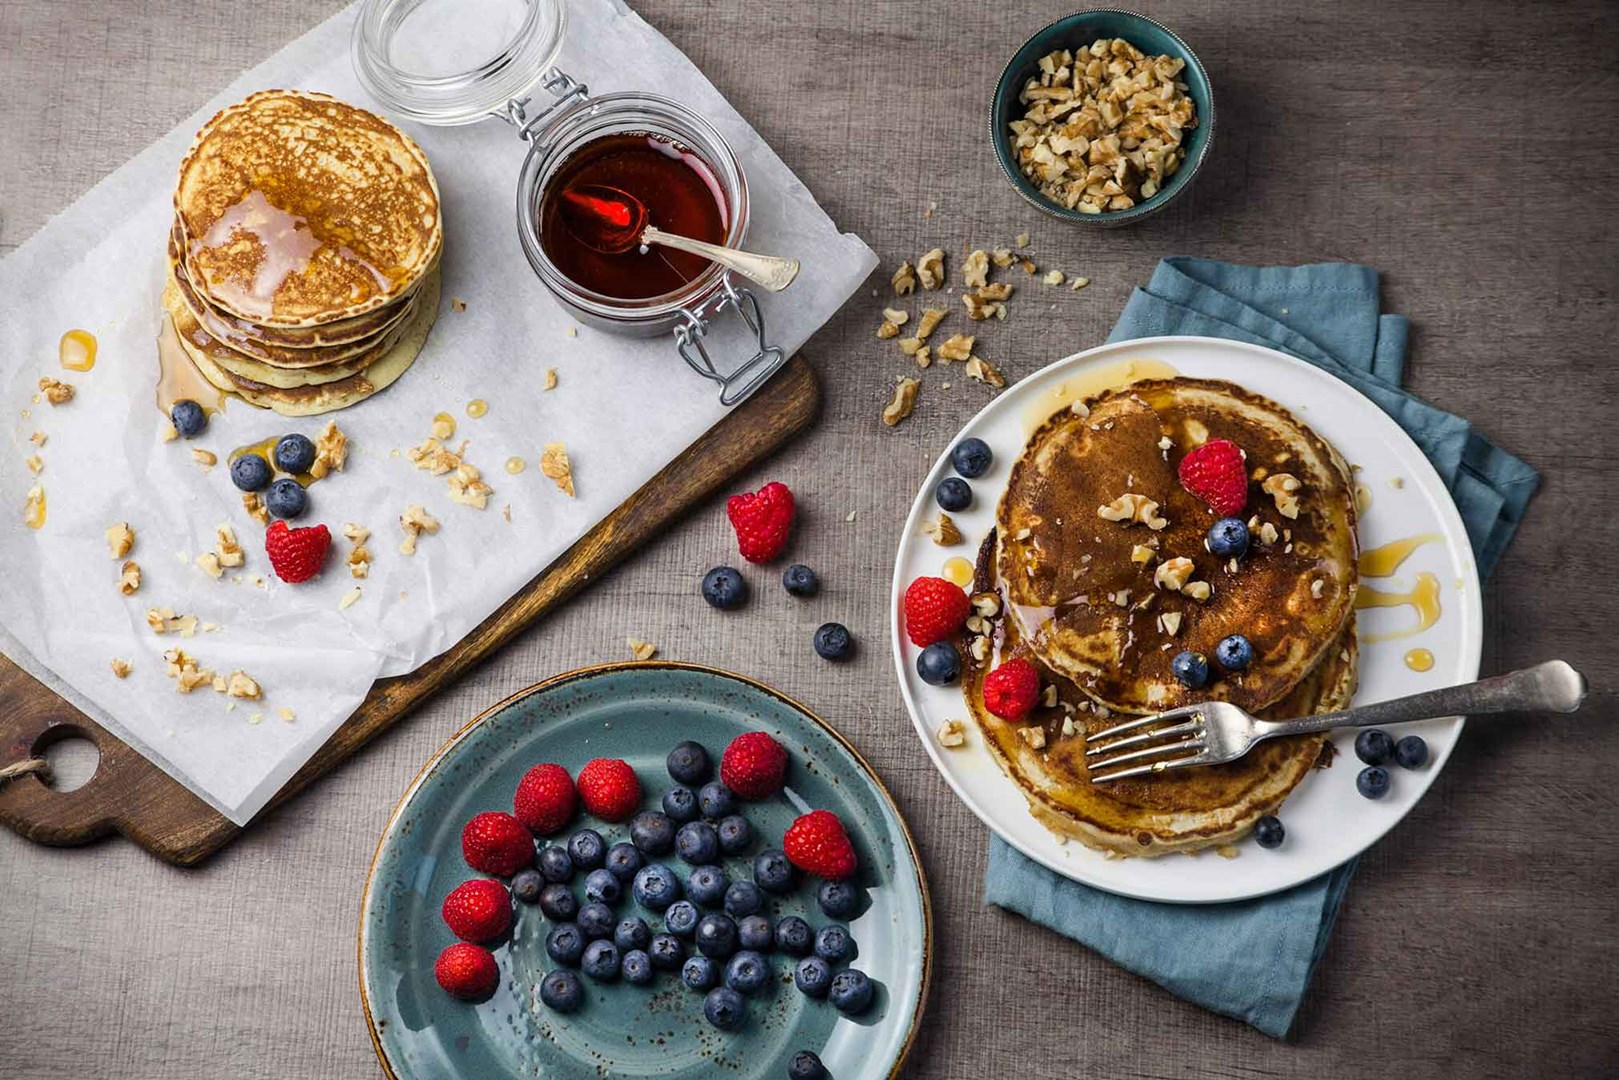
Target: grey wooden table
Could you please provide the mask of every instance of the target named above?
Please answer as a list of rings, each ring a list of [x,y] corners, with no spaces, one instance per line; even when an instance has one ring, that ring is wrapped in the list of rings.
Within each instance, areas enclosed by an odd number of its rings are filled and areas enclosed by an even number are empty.
[[[1480,1076],[1613,1076],[1619,1069],[1619,783],[1615,450],[1619,371],[1612,361],[1619,220],[1612,193],[1619,38],[1611,5],[1486,1],[1312,4],[1159,2],[1149,8],[1192,42],[1209,67],[1223,110],[1214,156],[1189,197],[1159,218],[1123,233],[1073,232],[1028,211],[998,176],[981,126],[994,75],[1021,38],[1074,5],[1047,1],[996,5],[888,0],[754,0],[749,4],[639,0],[636,9],[689,53],[796,170],[842,226],[864,236],[891,266],[930,247],[987,246],[1029,230],[1041,261],[1095,281],[994,328],[992,356],[1014,377],[1103,338],[1129,292],[1163,255],[1182,253],[1253,262],[1364,261],[1384,270],[1386,305],[1414,319],[1412,386],[1532,461],[1547,482],[1486,596],[1486,672],[1564,656],[1591,676],[1594,700],[1579,720],[1473,726],[1427,800],[1364,859],[1292,1042],[1283,1045],[1180,1001],[1074,944],[979,903],[986,835],[916,749],[882,646],[890,560],[905,508],[932,457],[986,398],[983,386],[929,372],[916,417],[895,431],[877,421],[901,358],[872,337],[880,304],[862,293],[812,344],[829,400],[817,430],[755,479],[784,478],[807,509],[795,550],[826,582],[816,605],[726,620],[696,617],[696,575],[732,549],[719,505],[703,511],[198,871],[175,871],[119,841],[71,852],[39,849],[0,829],[0,1076],[367,1078],[378,1074],[357,1000],[353,935],[364,872],[386,814],[423,759],[473,712],[555,671],[622,656],[627,634],[658,642],[665,655],[743,670],[809,703],[851,735],[889,783],[916,831],[938,906],[938,980],[909,1075],[919,1078]],[[335,10],[335,0],[98,0],[0,0],[0,249],[8,249],[245,69]],[[868,644],[857,662],[833,670],[809,650],[812,625],[836,616]]]

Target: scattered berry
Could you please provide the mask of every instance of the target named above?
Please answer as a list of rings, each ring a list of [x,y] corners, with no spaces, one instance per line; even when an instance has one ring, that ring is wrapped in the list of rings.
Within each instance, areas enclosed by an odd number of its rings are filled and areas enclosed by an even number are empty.
[[[736,533],[740,552],[744,559],[756,563],[769,562],[778,556],[786,544],[794,514],[795,505],[793,495],[787,487],[779,482],[770,482],[757,492],[734,495],[727,502],[727,515]]]
[[[612,910],[607,904],[600,902],[590,902],[580,908],[577,915],[577,923],[581,931],[588,940],[596,940],[610,937],[616,926],[616,919]]]
[[[795,1053],[788,1063],[788,1080],[828,1080],[828,1074],[823,1064],[817,1055],[811,1051],[802,1050]]]
[[[753,865],[753,875],[755,883],[766,892],[778,895],[785,895],[791,891],[794,883],[792,866],[782,851],[775,849],[769,849],[760,853],[755,859]]]
[[[695,819],[699,813],[696,794],[691,788],[681,785],[676,785],[664,793],[661,803],[664,814],[673,822],[682,824]]]
[[[685,956],[680,941],[669,933],[654,935],[648,950],[653,966],[661,970],[678,972]]]
[[[996,716],[1009,721],[1020,721],[1030,713],[1038,702],[1040,691],[1040,679],[1037,669],[1027,659],[1015,658],[1005,662],[991,671],[983,680],[982,693],[985,707]]]
[[[680,900],[669,906],[664,913],[664,926],[670,934],[683,938],[692,936],[701,917],[697,907],[688,900]]]
[[[1280,846],[1285,838],[1285,829],[1281,821],[1273,815],[1265,815],[1257,820],[1254,831],[1256,841],[1262,848],[1274,849]]]
[[[680,784],[689,786],[702,784],[708,780],[712,766],[706,749],[701,745],[693,741],[684,741],[674,747],[667,756],[666,765],[671,778]]]
[[[233,484],[239,489],[246,492],[259,492],[269,485],[273,477],[273,473],[268,463],[260,454],[243,454],[230,462],[230,474]]]
[[[505,885],[489,879],[472,879],[462,883],[449,893],[442,905],[441,914],[450,931],[464,941],[482,943],[497,939],[511,927],[510,897]]]
[[[858,891],[852,883],[845,881],[823,881],[818,889],[817,900],[821,911],[829,918],[846,920],[853,917],[858,907]]]
[[[611,940],[601,939],[593,941],[586,947],[581,962],[581,969],[585,975],[596,981],[614,981],[619,977],[621,966],[621,952]]]
[[[667,814],[655,811],[643,811],[635,815],[630,824],[630,837],[634,847],[648,855],[656,856],[668,854],[674,847],[675,823]]]
[[[195,400],[183,399],[172,404],[170,411],[171,422],[181,436],[189,439],[199,434],[206,428],[208,421],[207,414]]]
[[[691,865],[701,866],[713,863],[719,857],[719,847],[717,834],[713,826],[703,821],[694,821],[681,826],[676,835],[676,850],[680,858]]]
[[[959,631],[971,613],[971,601],[963,589],[943,578],[924,576],[911,581],[902,599],[906,635],[915,646],[922,647],[946,640]]]
[[[849,659],[853,652],[853,639],[847,627],[838,622],[827,622],[818,627],[812,638],[812,645],[818,655],[827,660],[837,662]]]
[[[265,534],[266,552],[273,570],[281,580],[290,584],[307,581],[318,573],[330,545],[330,535],[325,524],[290,530],[283,520],[271,523]]]
[[[542,889],[539,898],[539,903],[543,914],[554,922],[565,922],[576,917],[579,910],[579,904],[576,896],[567,885],[560,883],[550,883]]]
[[[316,457],[316,447],[308,437],[298,433],[293,433],[282,437],[275,445],[273,455],[277,467],[284,472],[292,474],[300,474],[307,473],[313,465]]]
[[[762,890],[752,881],[737,881],[729,884],[724,897],[723,904],[725,912],[734,919],[739,919],[745,916],[758,913],[763,909],[764,901]]]
[[[585,897],[588,903],[601,903],[609,906],[618,903],[622,893],[622,887],[618,878],[609,869],[601,868],[589,872],[586,876],[584,886]]]
[[[1394,758],[1401,767],[1408,769],[1416,769],[1422,767],[1428,760],[1428,748],[1426,742],[1419,736],[1412,735],[1401,738],[1396,744],[1394,750]]]
[[[770,797],[781,789],[788,762],[787,752],[771,735],[761,731],[749,731],[737,736],[726,748],[722,756],[720,768],[720,779],[731,791],[745,799],[757,800]]]
[[[718,984],[720,977],[720,967],[707,957],[698,955],[685,960],[682,970],[682,982],[692,990],[705,991]]]
[[[853,959],[855,948],[854,943],[846,928],[838,924],[829,924],[816,933],[814,947],[815,955],[831,963],[843,963]]]
[[[813,952],[813,932],[807,921],[797,916],[786,916],[777,923],[775,929],[775,944],[778,951],[794,957],[805,957]]]
[[[725,855],[738,856],[744,854],[753,840],[753,831],[751,825],[740,815],[730,815],[720,820],[715,827],[721,850]]]
[[[715,865],[703,865],[696,868],[688,876],[686,884],[687,895],[695,903],[704,907],[714,907],[720,905],[729,886],[728,878],[723,868]]]
[[[718,820],[735,812],[736,804],[734,793],[724,784],[716,781],[705,784],[698,790],[698,802],[703,817],[712,820]]]
[[[612,940],[622,953],[627,953],[632,950],[645,950],[650,944],[652,932],[645,920],[639,917],[629,917],[620,921],[615,928]]]
[[[839,1011],[850,1015],[857,1014],[869,1007],[874,995],[873,987],[868,977],[863,972],[853,969],[848,969],[838,973],[831,981],[828,994],[828,1001]]]
[[[1209,675],[1209,667],[1206,656],[1199,652],[1187,650],[1177,653],[1171,662],[1171,669],[1175,678],[1190,689],[1199,689],[1207,683]]]
[[[519,870],[532,864],[535,856],[533,838],[525,826],[512,815],[499,812],[483,812],[473,817],[463,829],[461,840],[464,859],[472,869],[501,877],[509,877]]]
[[[792,564],[783,572],[783,586],[790,595],[807,598],[817,595],[819,588],[818,579],[813,569],[803,564]]]
[[[941,641],[930,645],[923,649],[916,659],[916,666],[919,677],[929,685],[942,686],[951,684],[959,678],[961,670],[961,660],[959,652],[953,642]]]
[[[610,846],[604,858],[604,870],[620,882],[630,882],[643,866],[645,860],[640,850],[633,843],[621,842]]]
[[[533,832],[542,836],[554,834],[562,829],[573,816],[577,808],[578,798],[573,780],[565,768],[555,763],[543,763],[530,768],[518,784],[514,798],[514,815]]]
[[[633,985],[646,985],[652,982],[655,974],[651,958],[646,951],[639,949],[622,951],[621,973],[624,980]]]
[[[1222,668],[1232,672],[1244,670],[1251,664],[1254,657],[1254,650],[1249,640],[1243,634],[1233,634],[1219,640],[1214,651],[1215,658]]]
[[[621,759],[596,758],[580,769],[577,785],[581,801],[589,812],[609,822],[622,822],[632,815],[640,803],[642,795],[640,782],[629,764]]]
[[[511,892],[514,898],[525,904],[536,904],[545,885],[545,879],[539,871],[531,868],[527,868],[518,872],[511,880]]]
[[[1242,452],[1236,444],[1227,439],[1212,439],[1190,451],[1179,461],[1177,472],[1181,487],[1204,502],[1220,517],[1233,517],[1246,507],[1248,477]]]
[[[827,961],[818,956],[808,956],[800,961],[794,971],[794,983],[800,992],[811,998],[823,998],[827,994],[832,978],[831,968]]]
[[[649,910],[660,912],[665,911],[680,898],[681,890],[677,877],[668,867],[661,864],[654,864],[642,868],[635,876],[632,888],[632,894],[637,903]]]
[[[816,810],[797,818],[784,834],[783,848],[790,861],[805,872],[831,880],[841,880],[852,875],[857,865],[857,857],[842,823],[836,815],[826,810]]]
[[[738,943],[741,948],[761,953],[771,951],[774,945],[774,929],[768,917],[756,913],[743,916],[738,921]]]
[[[306,490],[295,480],[286,477],[273,481],[264,497],[264,504],[269,513],[276,518],[289,520],[298,518],[304,514],[308,505],[308,496]]]
[[[739,607],[746,601],[748,594],[747,583],[736,569],[726,566],[712,568],[703,576],[701,588],[703,597],[711,606],[723,610],[730,610]]]
[[[746,1015],[745,1001],[737,991],[727,986],[720,986],[709,991],[704,1002],[704,1014],[709,1023],[719,1030],[733,1032],[741,1029],[745,1023]]]
[[[716,959],[723,959],[729,956],[736,948],[737,927],[733,919],[724,914],[708,914],[699,921],[695,934],[696,947],[703,955]]]
[[[1384,731],[1377,729],[1367,729],[1359,732],[1355,741],[1355,754],[1366,765],[1383,765],[1393,757],[1395,748],[1392,738]]]
[[[492,995],[499,981],[499,969],[493,956],[488,950],[473,944],[458,942],[445,948],[436,961],[434,971],[437,982],[445,991],[457,998],[468,1001],[483,1001]]]
[[[741,994],[752,996],[764,989],[770,974],[770,967],[764,956],[755,951],[744,949],[734,954],[726,964],[723,978],[725,985]]]
[[[580,962],[587,942],[583,933],[577,925],[571,922],[563,921],[554,926],[547,935],[545,942],[545,948],[548,955],[553,961],[571,967],[577,966]]]
[[[1366,798],[1376,800],[1381,799],[1388,793],[1390,786],[1390,775],[1386,769],[1380,766],[1369,766],[1358,773],[1356,782],[1358,791]]]
[[[561,883],[570,881],[574,874],[574,864],[566,848],[560,845],[552,844],[541,850],[538,860],[540,871],[548,882]]]
[[[980,477],[989,470],[993,461],[993,454],[988,444],[979,438],[969,438],[963,440],[954,447],[951,453],[952,466],[963,478],[974,479]]]
[[[958,512],[966,510],[973,501],[972,489],[966,481],[958,477],[947,477],[938,484],[935,493],[935,499],[938,505],[947,512]]]
[[[539,992],[542,1003],[554,1011],[565,1014],[575,1012],[583,1004],[583,986],[577,974],[569,970],[557,970],[547,973],[542,979]]]
[[[575,868],[587,870],[602,866],[604,862],[606,847],[605,841],[599,833],[592,829],[586,828],[577,831],[569,837],[567,847],[568,853]]]
[[[1250,544],[1250,535],[1248,527],[1240,518],[1226,517],[1217,520],[1208,530],[1206,537],[1206,545],[1211,554],[1223,559],[1240,558],[1246,554]]]

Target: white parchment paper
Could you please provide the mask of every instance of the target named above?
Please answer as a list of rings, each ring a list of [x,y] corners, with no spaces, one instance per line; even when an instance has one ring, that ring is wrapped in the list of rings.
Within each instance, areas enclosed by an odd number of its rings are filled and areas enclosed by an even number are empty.
[[[452,645],[723,415],[715,387],[685,369],[668,338],[632,340],[577,327],[531,274],[514,229],[514,190],[526,146],[500,121],[444,130],[402,123],[430,156],[442,191],[446,235],[441,316],[414,369],[381,396],[333,416],[351,439],[349,468],[314,487],[307,523],[324,522],[334,533],[334,552],[321,579],[294,587],[277,582],[223,464],[230,448],[295,430],[314,435],[325,419],[291,420],[234,401],[196,441],[162,442],[154,396],[159,303],[175,169],[195,130],[219,108],[264,87],[316,89],[377,110],[350,70],[351,7],[242,77],[190,119],[114,173],[0,264],[0,400],[5,419],[0,471],[0,649],[239,824],[246,823],[358,705],[375,678],[409,672]],[[681,52],[629,10],[607,0],[571,0],[569,32],[558,64],[597,93],[648,88],[690,105],[717,125],[743,162],[753,195],[750,247],[800,257],[805,269],[790,291],[761,301],[770,338],[792,352],[835,312],[877,263],[859,238],[840,234],[806,189]],[[438,411],[455,416],[470,459],[496,491],[485,512],[451,502],[444,479],[415,469],[399,451],[422,441]],[[177,644],[220,673],[243,668],[264,686],[265,701],[236,704],[206,689],[180,696],[163,672],[162,652]],[[343,522],[370,527],[375,561],[359,602],[341,611],[337,602],[354,584],[344,568]],[[102,532],[118,520],[132,524],[144,582],[135,597],[123,598]],[[215,582],[191,563],[229,521],[247,549],[247,567]],[[411,558],[399,554],[398,516],[408,503],[421,503],[444,524]],[[56,362],[59,336],[78,327],[99,338],[99,362],[88,374],[64,372]],[[563,440],[572,455],[578,496],[570,501],[536,467],[543,443]],[[160,605],[221,627],[185,640],[149,631],[144,612]],[[36,481],[23,462],[33,452],[43,459],[48,522],[37,532],[22,525],[25,494]],[[44,374],[74,383],[78,396],[60,408],[35,399]],[[714,334],[725,367],[746,343],[742,335]],[[188,453],[194,445],[215,451],[222,464],[204,473]],[[109,667],[114,656],[134,661],[133,673],[119,681]],[[468,419],[465,404],[476,397],[490,402],[486,417]],[[530,462],[527,472],[509,476],[502,465],[514,454]],[[545,368],[557,367],[561,385],[542,393]]]

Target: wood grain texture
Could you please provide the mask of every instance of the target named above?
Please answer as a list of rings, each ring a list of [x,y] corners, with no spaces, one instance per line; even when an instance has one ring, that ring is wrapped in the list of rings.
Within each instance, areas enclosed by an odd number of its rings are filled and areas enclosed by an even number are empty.
[[[1005,323],[984,329],[983,352],[1015,378],[1104,337],[1131,289],[1168,253],[1272,263],[1356,258],[1383,269],[1387,307],[1414,318],[1410,385],[1543,469],[1547,482],[1485,596],[1487,672],[1561,655],[1591,678],[1592,702],[1578,718],[1472,724],[1442,777],[1415,812],[1364,858],[1292,1043],[1281,1044],[1180,1001],[1068,941],[979,903],[985,834],[913,744],[885,650],[888,574],[904,512],[929,463],[988,396],[954,369],[929,369],[915,417],[890,431],[877,418],[904,361],[874,335],[883,301],[863,294],[812,341],[827,400],[817,431],[736,487],[781,478],[797,491],[805,517],[790,554],[821,572],[824,592],[811,604],[786,597],[771,570],[745,569],[755,596],[749,609],[720,618],[696,599],[696,575],[735,552],[716,500],[505,649],[197,870],[178,871],[121,842],[52,852],[0,831],[0,896],[12,958],[0,988],[0,1074],[9,1078],[378,1077],[357,1000],[352,939],[365,867],[396,796],[443,738],[491,702],[566,667],[622,657],[627,634],[659,643],[663,655],[726,666],[777,685],[841,727],[877,768],[913,826],[933,886],[940,937],[934,1002],[908,1075],[919,1080],[1142,1078],[1601,1077],[1619,1074],[1618,1010],[1619,710],[1612,561],[1619,518],[1610,462],[1619,380],[1611,343],[1619,275],[1619,212],[1610,190],[1619,87],[1619,32],[1610,3],[1476,0],[1311,5],[1163,0],[1147,8],[1196,47],[1220,95],[1221,127],[1209,164],[1183,202],[1137,228],[1102,235],[1071,230],[1030,212],[998,176],[982,125],[994,75],[1027,33],[1081,5],[1053,0],[1001,5],[884,0],[631,1],[729,96],[845,228],[862,234],[890,267],[937,244],[953,254],[1031,231],[1039,262],[1094,279],[1082,294],[1028,285]],[[248,66],[335,9],[333,0],[104,0],[92,5],[0,0],[0,245],[14,244]],[[831,617],[850,625],[865,647],[855,662],[832,670],[808,649],[813,627]]]

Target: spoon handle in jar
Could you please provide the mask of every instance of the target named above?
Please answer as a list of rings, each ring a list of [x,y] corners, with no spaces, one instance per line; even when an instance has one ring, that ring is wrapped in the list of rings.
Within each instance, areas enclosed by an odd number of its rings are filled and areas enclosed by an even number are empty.
[[[773,292],[781,291],[791,284],[799,272],[800,264],[798,260],[748,252],[716,245],[662,231],[649,225],[641,235],[641,243],[653,243],[705,257],[746,277]]]

